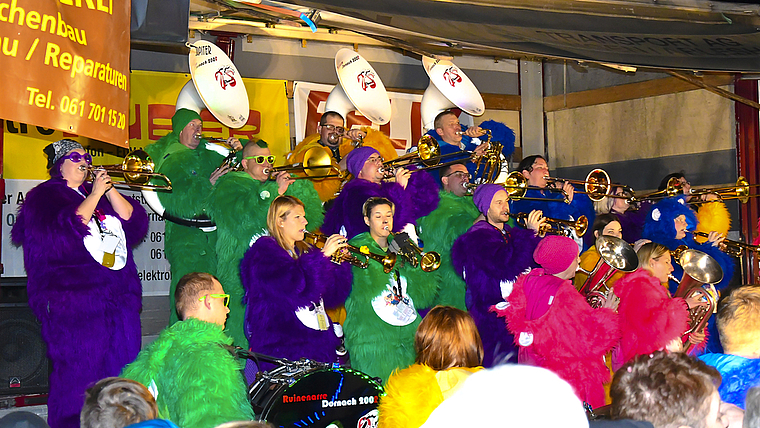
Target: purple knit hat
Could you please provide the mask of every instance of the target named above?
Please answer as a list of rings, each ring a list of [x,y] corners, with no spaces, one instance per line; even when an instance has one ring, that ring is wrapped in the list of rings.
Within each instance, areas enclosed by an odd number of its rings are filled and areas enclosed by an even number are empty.
[[[488,183],[486,184],[482,184],[477,187],[473,195],[473,202],[482,214],[486,215],[489,209],[492,200],[495,194],[499,191],[504,191],[505,189],[501,185]]]
[[[369,158],[372,154],[379,153],[376,149],[367,146],[364,146],[353,149],[346,157],[346,163],[348,171],[355,177],[358,177],[359,172],[361,171],[365,163]]]
[[[565,271],[573,262],[578,256],[579,246],[572,238],[556,235],[549,235],[540,240],[533,253],[533,258],[544,270],[547,274],[556,274]]]

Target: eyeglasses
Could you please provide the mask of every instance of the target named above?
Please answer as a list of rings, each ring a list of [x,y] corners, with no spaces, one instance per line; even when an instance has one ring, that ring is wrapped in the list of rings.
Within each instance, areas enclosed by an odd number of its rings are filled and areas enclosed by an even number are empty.
[[[458,178],[469,181],[471,179],[471,175],[467,172],[459,171],[455,171],[443,177],[448,177],[456,175]]]
[[[62,159],[67,159],[71,160],[73,163],[78,163],[83,160],[89,165],[93,164],[92,163],[92,156],[88,153],[83,154],[83,155],[77,152],[73,152],[69,154],[62,157]]]
[[[331,124],[327,124],[325,125],[320,125],[324,128],[331,132],[335,131],[336,132],[340,134],[342,134],[345,132],[345,128],[341,126],[336,126]]]
[[[228,307],[230,296],[229,294],[208,294],[210,295],[200,297],[198,301],[203,301],[208,297],[219,298],[223,298],[224,300],[224,307]]]
[[[257,155],[259,156],[249,156],[242,158],[248,160],[254,159],[257,164],[263,164],[265,161],[270,164],[274,164],[276,156],[272,155],[265,156],[261,155]]]

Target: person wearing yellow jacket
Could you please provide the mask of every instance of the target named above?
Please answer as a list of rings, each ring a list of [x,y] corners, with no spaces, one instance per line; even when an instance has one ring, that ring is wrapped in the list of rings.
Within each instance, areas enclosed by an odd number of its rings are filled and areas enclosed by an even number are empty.
[[[435,408],[454,393],[470,375],[482,369],[483,349],[479,334],[474,322],[467,312],[450,306],[435,306],[424,318],[416,331],[415,342],[416,359],[415,364],[393,374],[385,387],[386,396],[382,397],[379,406],[379,428],[418,428],[424,423]]]

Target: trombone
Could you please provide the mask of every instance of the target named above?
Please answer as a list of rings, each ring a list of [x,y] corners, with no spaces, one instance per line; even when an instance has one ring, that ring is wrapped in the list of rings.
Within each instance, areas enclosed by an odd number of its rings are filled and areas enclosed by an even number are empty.
[[[121,164],[103,165],[92,165],[88,166],[80,165],[80,169],[89,171],[91,180],[96,170],[105,170],[109,175],[116,174],[121,175],[125,181],[112,181],[112,185],[124,188],[131,188],[161,190],[172,191],[172,184],[170,180],[166,175],[154,172],[155,168],[154,163],[148,154],[143,150],[137,149],[128,153]],[[149,182],[154,178],[159,178],[165,182],[165,185],[154,185]]]
[[[507,177],[504,183],[499,183],[506,191],[510,199],[519,200],[549,201],[570,203],[565,192],[561,189],[549,188],[542,188],[535,186],[530,186],[526,178],[518,171],[513,171],[507,175]],[[540,198],[524,196],[528,190],[544,190],[561,193],[565,197],[562,199]],[[471,184],[467,187],[473,191],[479,185],[475,184]]]
[[[341,171],[337,165],[333,163],[332,158],[328,152],[321,147],[314,147],[309,149],[305,152],[303,161],[298,163],[265,169],[264,172],[268,175],[270,179],[276,174],[283,171],[291,173],[304,173],[304,176],[291,177],[294,179],[302,179],[319,180],[327,178],[335,178],[345,179],[347,175],[346,171]]]
[[[372,253],[364,247],[361,248],[348,244],[344,247],[351,253],[337,251],[331,256],[331,261],[337,264],[346,261],[355,266],[363,269],[367,269],[369,259],[375,260],[382,265],[384,273],[389,273],[394,267],[396,260],[396,254],[392,253],[381,255]],[[319,249],[323,248],[327,240],[327,236],[323,234],[309,232],[304,229],[304,242],[312,245]],[[365,256],[363,260],[355,255]]]
[[[586,233],[589,224],[586,216],[582,215],[575,221],[567,220],[563,220],[546,217],[542,218],[547,221],[541,225],[538,232],[542,235],[549,234],[560,235],[569,237],[571,232],[575,232],[576,236],[580,238]],[[528,213],[516,213],[511,215],[515,217],[517,223],[523,227],[527,227],[527,223]]]
[[[760,245],[755,245],[749,244],[739,241],[724,239],[719,245],[719,249],[730,256],[737,257],[741,257],[745,251],[760,254]],[[693,236],[707,238],[710,234],[700,231],[691,232]]]
[[[708,188],[692,190],[689,195],[696,196],[700,196],[708,194],[716,194],[720,200],[728,200],[737,199],[742,203],[747,203],[750,198],[760,196],[757,194],[750,194],[750,188],[760,186],[756,184],[754,185],[750,184],[745,177],[741,176],[737,179],[735,186]]]
[[[547,176],[545,178],[549,184],[556,185],[561,182],[567,182],[576,185],[582,186],[584,190],[575,190],[575,192],[588,195],[592,201],[599,201],[605,197],[631,199],[631,197],[623,195],[615,195],[610,193],[613,186],[627,187],[628,186],[613,185],[607,172],[600,168],[596,168],[589,172],[584,180],[572,180],[559,178],[555,178]]]

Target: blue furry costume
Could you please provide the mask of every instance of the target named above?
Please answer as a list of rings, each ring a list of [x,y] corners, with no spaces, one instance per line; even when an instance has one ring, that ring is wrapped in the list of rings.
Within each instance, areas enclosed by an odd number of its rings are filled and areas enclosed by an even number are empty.
[[[271,203],[278,195],[278,185],[276,181],[261,182],[242,171],[229,173],[219,178],[208,198],[206,211],[217,226],[217,236],[215,250],[218,262],[217,269],[217,277],[230,297],[230,311],[226,325],[226,331],[236,345],[248,349],[248,344],[244,330],[245,311],[243,286],[240,277],[240,262],[251,244],[252,238],[256,235],[261,235],[266,229],[267,212]],[[309,180],[298,180],[289,185],[285,194],[296,197],[305,204],[308,222],[308,230],[312,231],[321,226],[324,216],[320,199]]]
[[[335,264],[318,249],[314,248],[295,259],[270,236],[265,236],[258,239],[245,254],[240,266],[241,277],[245,292],[245,329],[252,351],[297,361],[302,357],[326,363],[338,362],[336,350],[341,344],[328,317],[325,330],[312,329],[300,321],[296,314],[296,309],[309,307],[323,300],[325,308],[334,308],[343,304],[351,289],[351,271],[349,263]]]
[[[341,232],[341,226],[345,227],[346,237],[350,239],[363,232],[367,232],[369,228],[364,222],[362,210],[363,204],[371,197],[384,197],[395,203],[394,220],[394,232],[398,232],[406,223],[412,223],[417,219],[430,213],[438,206],[437,186],[430,174],[417,172],[412,174],[405,189],[400,185],[394,182],[385,182],[378,184],[362,179],[353,179],[346,184],[325,215],[322,231],[329,235]]]
[[[351,292],[345,303],[347,314],[344,324],[345,342],[351,359],[352,367],[373,377],[378,377],[386,381],[395,369],[403,369],[414,363],[416,355],[414,348],[414,339],[416,330],[421,320],[418,314],[412,323],[401,326],[392,325],[383,320],[373,309],[372,301],[389,288],[394,271],[407,280],[407,295],[411,297],[416,308],[428,308],[436,292],[436,283],[431,273],[424,272],[419,268],[414,268],[399,257],[393,271],[384,274],[381,264],[370,259],[367,270],[353,267],[353,283]],[[366,246],[371,253],[381,255],[386,254],[369,234],[365,232],[352,239],[349,244],[359,247]]]
[[[685,245],[689,248],[701,251],[713,257],[723,270],[723,279],[715,285],[716,290],[720,290],[726,287],[732,279],[735,267],[734,260],[717,247],[708,243],[698,244],[688,232],[685,238],[679,240],[675,239],[676,233],[674,219],[681,215],[686,216],[687,230],[692,231],[697,227],[697,220],[695,214],[686,203],[683,196],[670,198],[665,198],[652,206],[646,218],[642,237],[665,246],[670,250],[674,250],[681,245]],[[723,352],[719,340],[719,335],[715,323],[715,317],[711,317],[708,326],[709,334],[707,344],[707,352]],[[673,260],[673,277],[680,279],[683,275],[683,268]],[[669,286],[671,293],[675,293],[678,284],[671,280]]]
[[[504,322],[498,319],[497,315],[489,310],[492,306],[504,301],[501,289],[503,284],[514,283],[518,276],[528,269],[538,266],[533,259],[533,252],[540,239],[532,230],[504,225],[504,234],[486,221],[479,221],[455,241],[451,251],[451,257],[454,268],[464,279],[467,287],[466,294],[466,303],[470,314],[473,318],[480,334],[484,349],[483,367],[489,367],[498,364],[512,352],[511,361],[516,361],[517,356],[513,338],[504,327]]]
[[[698,357],[707,364],[714,367],[720,372],[722,379],[719,389],[719,393],[722,401],[730,403],[744,409],[746,396],[750,388],[760,386],[760,359],[751,359],[739,356],[725,354],[709,353]]]
[[[465,297],[466,284],[454,269],[451,259],[451,249],[455,240],[469,229],[480,213],[473,203],[472,197],[467,196],[459,197],[449,192],[439,191],[440,201],[438,207],[430,214],[418,220],[418,231],[423,242],[425,251],[434,251],[439,253],[441,257],[441,266],[435,273],[440,285],[438,292],[431,306],[442,305],[447,305],[466,310]]]
[[[144,209],[134,199],[126,198],[133,208],[130,220],[121,220],[128,250],[127,264],[121,270],[112,270],[95,261],[83,244],[83,238],[91,233],[76,211],[84,199],[62,179],[50,179],[29,191],[11,233],[12,243],[23,246],[25,267],[28,278],[28,294],[30,307],[42,325],[42,336],[47,345],[47,354],[52,363],[48,404],[48,423],[53,428],[75,428],[80,426],[79,416],[84,400],[85,390],[95,382],[105,377],[118,375],[122,367],[136,356],[140,349],[141,341],[140,317],[142,290],[131,250],[141,242],[148,230],[148,218]],[[104,195],[96,207],[106,215],[119,218]],[[92,187],[89,182],[78,189],[88,195]]]
[[[232,345],[232,339],[225,335],[221,326],[193,318],[189,318],[173,324],[161,332],[158,338],[139,354],[136,360],[124,368],[122,376],[139,382],[157,391],[156,401],[160,418],[169,420],[183,428],[212,428],[222,423],[234,421],[252,420],[254,416],[247,394],[247,388],[241,372],[242,365],[224,346]]]
[[[150,155],[156,166],[156,171],[166,175],[172,182],[173,190],[169,192],[157,192],[160,200],[167,213],[182,218],[192,219],[204,213],[205,199],[211,192],[212,186],[209,180],[211,174],[225,159],[218,153],[205,148],[205,140],[201,140],[199,146],[193,150],[181,144],[179,140],[179,134],[189,122],[177,121],[178,113],[186,110],[181,108],[172,120],[173,131],[152,144],[145,147],[145,151]],[[216,231],[205,232],[198,228],[185,226],[165,221],[165,249],[166,257],[171,266],[170,309],[170,324],[179,320],[175,309],[174,292],[179,279],[187,273],[196,272],[216,273],[217,259],[215,250],[217,236]]]

